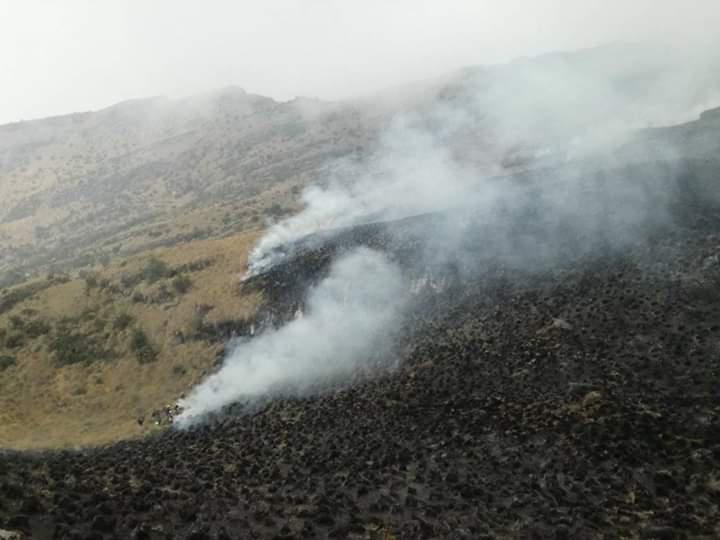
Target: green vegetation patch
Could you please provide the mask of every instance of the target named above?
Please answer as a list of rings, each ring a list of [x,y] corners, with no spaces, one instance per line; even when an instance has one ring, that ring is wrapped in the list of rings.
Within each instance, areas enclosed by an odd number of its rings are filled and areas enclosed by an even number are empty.
[[[53,353],[55,362],[59,367],[81,363],[89,363],[97,361],[106,360],[115,356],[113,351],[105,349],[96,337],[71,328],[69,325],[59,325],[56,329],[55,333],[49,345],[49,350]]]

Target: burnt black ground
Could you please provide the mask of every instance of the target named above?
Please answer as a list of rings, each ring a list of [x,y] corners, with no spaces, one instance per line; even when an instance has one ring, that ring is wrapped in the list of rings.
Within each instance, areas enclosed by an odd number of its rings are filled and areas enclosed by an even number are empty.
[[[448,265],[444,290],[419,295],[394,349],[401,366],[378,377],[304,399],[277,399],[248,414],[227,417],[190,431],[169,431],[155,437],[86,451],[27,454],[4,452],[0,457],[0,528],[19,530],[38,538],[368,538],[390,533],[399,538],[720,538],[720,220],[717,205],[687,180],[696,169],[691,166],[673,197],[672,220],[623,244],[587,249],[582,236],[543,235],[563,256],[538,262],[541,271],[502,262],[502,257],[473,275]],[[271,301],[263,316],[284,319],[302,299],[302,291],[325,271],[336,250],[361,243],[388,250],[403,265],[419,258],[410,233],[383,237],[384,225],[345,231],[345,241],[318,245],[245,285],[263,287]]]

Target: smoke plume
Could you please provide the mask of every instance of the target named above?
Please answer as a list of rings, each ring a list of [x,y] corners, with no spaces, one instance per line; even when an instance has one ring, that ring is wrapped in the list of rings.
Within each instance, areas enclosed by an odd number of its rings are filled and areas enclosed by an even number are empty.
[[[530,168],[550,167],[595,158],[594,168],[627,165],[631,156],[616,157],[615,153],[637,129],[674,124],[695,119],[701,111],[720,104],[720,57],[643,44],[611,46],[571,53],[559,53],[488,68],[471,68],[445,83],[431,98],[395,115],[381,135],[376,148],[366,159],[336,167],[337,172],[324,187],[311,186],[303,192],[304,211],[271,227],[251,254],[248,275],[254,275],[273,265],[288,252],[288,245],[314,232],[366,222],[394,219],[429,211],[447,209],[473,202],[485,207],[501,198],[509,202],[510,192],[499,193],[491,177],[511,174]],[[541,195],[554,206],[572,197],[578,186],[558,184],[557,179],[551,179],[553,186]],[[632,156],[632,161],[642,161],[648,157],[642,154]],[[667,147],[665,158],[671,158],[674,150]]]
[[[626,146],[638,128],[685,120],[720,96],[720,79],[708,75],[709,62],[670,57],[661,50],[644,47],[612,47],[578,53],[553,55],[494,68],[467,70],[431,98],[395,115],[382,133],[373,152],[360,161],[335,167],[340,172],[324,186],[311,186],[304,191],[305,210],[269,229],[250,256],[249,275],[260,273],[292,253],[293,243],[314,232],[368,222],[394,219],[432,211],[444,211],[445,218],[422,239],[426,267],[449,262],[470,274],[495,257],[530,271],[556,259],[562,246],[551,239],[568,231],[585,239],[572,249],[588,250],[599,244],[619,245],[638,239],[647,228],[666,221],[667,197],[678,174],[673,165],[664,162],[675,157],[674,146],[655,147],[651,156],[641,147]],[[305,316],[235,347],[221,369],[197,388],[185,402],[184,424],[234,401],[290,392],[306,392],[320,380],[341,379],[367,362],[399,318],[402,295],[424,279],[422,268],[413,270],[413,283],[379,253],[362,248],[336,262],[328,278],[311,291]],[[632,165],[651,160],[656,165],[638,175]]]
[[[236,346],[226,358],[221,369],[201,384],[181,404],[186,410],[178,419],[181,426],[190,424],[205,414],[237,401],[250,402],[262,397],[277,395],[300,394],[324,382],[341,381],[357,369],[379,360],[401,309],[405,289],[399,269],[383,255],[372,250],[360,248],[336,261],[327,278],[309,293],[305,312],[283,327],[265,332],[256,338]]]

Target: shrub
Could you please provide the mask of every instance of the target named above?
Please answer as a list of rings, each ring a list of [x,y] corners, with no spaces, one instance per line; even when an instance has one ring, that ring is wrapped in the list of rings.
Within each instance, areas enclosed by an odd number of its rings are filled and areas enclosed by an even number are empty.
[[[187,369],[184,366],[180,365],[175,365],[172,370],[172,371],[174,375],[179,377],[184,375],[187,373]]]
[[[184,264],[177,266],[172,269],[172,274],[179,274],[185,272],[195,272],[203,270],[213,265],[217,261],[213,258],[203,258]]]
[[[85,283],[85,294],[89,294],[90,290],[98,286],[98,277],[93,274],[89,274],[84,277]]]
[[[28,322],[25,326],[25,334],[33,338],[36,338],[44,335],[48,335],[52,329],[49,323],[43,320],[38,319]]]
[[[14,349],[22,347],[24,345],[25,339],[23,335],[19,333],[14,333],[8,335],[5,340],[5,346],[10,349]]]
[[[113,328],[121,331],[127,329],[134,321],[134,317],[128,313],[121,313],[114,319],[113,324]]]
[[[7,355],[0,355],[0,372],[11,367],[16,366],[17,362],[15,357]]]
[[[173,279],[171,283],[174,290],[179,294],[184,294],[188,292],[192,286],[192,280],[188,276],[182,275],[178,275]]]
[[[282,216],[285,212],[285,210],[282,206],[277,203],[274,203],[266,210],[268,214],[272,215],[270,216],[278,217]]]
[[[154,348],[146,334],[141,328],[135,328],[132,334],[130,345],[138,360],[142,364],[149,363],[155,360],[157,356],[157,352]]]
[[[142,278],[149,283],[153,283],[167,276],[170,271],[167,263],[159,259],[153,257],[148,262],[141,272]]]
[[[16,315],[11,315],[9,319],[10,324],[13,329],[21,329],[25,326],[25,322],[20,316]]]
[[[49,344],[49,349],[55,356],[55,361],[59,366],[63,366],[86,362],[91,362],[107,358],[111,353],[103,349],[94,337],[79,332],[73,331],[66,328],[59,328],[57,333]]]

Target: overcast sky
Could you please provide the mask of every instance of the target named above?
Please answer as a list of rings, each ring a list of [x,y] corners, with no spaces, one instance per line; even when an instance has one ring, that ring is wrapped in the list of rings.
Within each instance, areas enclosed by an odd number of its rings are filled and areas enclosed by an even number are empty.
[[[201,0],[0,0],[0,123],[99,108],[127,99],[155,95],[181,96],[234,84],[253,92],[285,100],[300,95],[332,99],[361,95],[381,88],[438,75],[462,66],[493,63],[554,50],[588,47],[606,42],[663,38],[681,40],[709,36],[720,28],[720,0]]]

